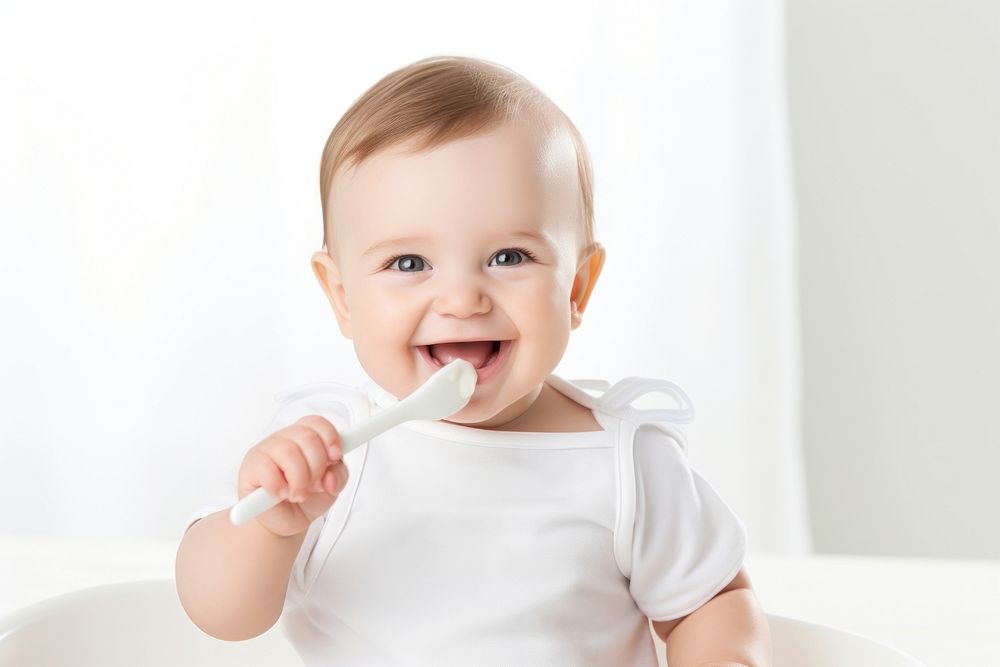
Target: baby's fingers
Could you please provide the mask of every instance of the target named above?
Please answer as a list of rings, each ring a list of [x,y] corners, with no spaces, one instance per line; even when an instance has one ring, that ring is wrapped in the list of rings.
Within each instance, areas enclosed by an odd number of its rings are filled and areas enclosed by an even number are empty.
[[[291,436],[302,444],[309,443],[322,450],[330,460],[339,460],[343,453],[340,435],[335,426],[320,415],[312,414],[304,417],[285,429]]]
[[[323,487],[326,492],[331,495],[335,494],[337,490],[337,480],[336,473],[331,469],[325,473],[323,480]]]
[[[320,477],[316,480],[311,488],[314,492],[337,496],[343,489],[346,485],[348,474],[347,466],[339,461],[328,466]]]
[[[328,494],[337,496],[345,487],[348,479],[348,469],[341,461],[329,467],[323,477],[323,488]]]
[[[276,498],[281,498],[286,485],[286,480],[279,467],[272,459],[266,456],[260,456],[258,462],[252,469],[247,481],[249,485],[244,496],[258,487],[263,488]]]
[[[292,440],[283,440],[276,443],[269,455],[280,469],[287,483],[288,491],[286,498],[292,502],[301,502],[308,493],[311,485],[312,475],[309,464],[300,446]]]
[[[308,464],[310,477],[308,486],[311,490],[316,483],[320,482],[325,471],[331,461],[340,459],[340,449],[328,447],[325,440],[327,436],[319,433],[307,423],[303,423],[300,419],[300,422],[293,425],[284,430],[284,436],[298,444],[304,457]],[[336,455],[331,457],[331,450]],[[318,416],[316,420],[323,420]]]

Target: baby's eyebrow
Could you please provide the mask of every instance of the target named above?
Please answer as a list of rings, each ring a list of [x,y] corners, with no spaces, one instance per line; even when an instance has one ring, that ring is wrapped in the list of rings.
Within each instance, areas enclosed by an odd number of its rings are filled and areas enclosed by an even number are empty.
[[[400,237],[384,240],[374,244],[363,253],[361,257],[365,257],[377,251],[399,245],[405,245],[418,243],[428,241],[427,237],[415,236],[408,236],[404,237]]]
[[[368,248],[361,256],[365,257],[376,252],[390,247],[420,243],[429,241],[431,238],[424,236],[406,236],[388,239],[378,242]],[[518,231],[501,234],[495,238],[520,238],[534,240],[546,245],[551,245],[548,237],[541,232],[527,231]]]

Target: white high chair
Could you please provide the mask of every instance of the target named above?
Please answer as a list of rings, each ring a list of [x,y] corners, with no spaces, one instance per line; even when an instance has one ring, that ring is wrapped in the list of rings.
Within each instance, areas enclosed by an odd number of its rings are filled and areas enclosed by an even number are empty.
[[[111,584],[78,590],[28,606],[0,619],[0,665],[40,667],[100,666],[105,667],[200,667],[301,667],[301,660],[285,638],[279,623],[258,638],[240,642],[227,642],[207,636],[191,622],[180,605],[172,578]],[[840,630],[769,614],[774,650],[774,667],[921,667],[920,662],[886,645]],[[662,646],[657,638],[657,647],[663,664]]]

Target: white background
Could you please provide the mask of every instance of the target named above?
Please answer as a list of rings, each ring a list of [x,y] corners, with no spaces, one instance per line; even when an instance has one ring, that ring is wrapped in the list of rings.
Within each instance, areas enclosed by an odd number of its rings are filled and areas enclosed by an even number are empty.
[[[0,303],[5,317],[0,340],[0,530],[7,534],[179,538],[183,520],[262,434],[278,389],[313,380],[360,382],[365,378],[308,266],[322,240],[317,171],[323,142],[343,111],[383,74],[420,58],[445,52],[500,61],[530,79],[567,112],[583,133],[594,160],[597,234],[609,251],[605,269],[557,373],[567,378],[644,376],[671,379],[691,395],[697,416],[689,431],[693,461],[747,523],[753,551],[793,553],[810,548],[803,456],[810,455],[808,495],[824,550],[915,552],[883,522],[829,513],[842,493],[857,494],[860,503],[905,518],[918,505],[884,493],[885,474],[827,466],[814,454],[839,451],[802,420],[803,376],[834,395],[805,414],[819,426],[843,412],[841,388],[808,371],[811,358],[841,369],[856,356],[821,341],[833,325],[863,335],[859,320],[821,319],[828,299],[804,304],[815,319],[799,318],[800,276],[815,276],[813,265],[799,266],[786,106],[784,7],[767,2],[527,3],[481,6],[459,3],[343,5],[326,4],[182,3],[163,9],[124,3],[41,3],[5,11],[0,26],[0,225]],[[809,162],[828,125],[818,114],[795,116],[796,160],[811,170],[793,182],[820,184],[836,180],[848,164]],[[860,430],[888,394],[926,395],[876,358],[868,360],[851,384],[874,387],[853,419]],[[865,446],[892,463],[909,434],[890,428]],[[940,497],[959,477],[920,492],[918,481],[938,464],[927,458],[909,481],[916,498]],[[837,223],[809,189],[803,225]],[[870,202],[874,187],[861,180],[836,196]],[[834,49],[797,64],[850,62]],[[800,64],[793,95],[810,94],[809,71]],[[791,7],[791,18],[821,13],[822,2]],[[987,449],[983,439],[969,446],[970,463]],[[816,334],[805,341],[806,370],[800,361],[800,331]],[[969,540],[956,555],[985,555]],[[791,46],[807,50],[814,41],[789,37]]]

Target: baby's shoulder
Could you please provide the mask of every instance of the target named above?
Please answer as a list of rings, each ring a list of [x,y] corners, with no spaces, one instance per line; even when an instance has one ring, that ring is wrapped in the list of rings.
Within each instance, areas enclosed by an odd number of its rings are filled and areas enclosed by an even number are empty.
[[[677,384],[665,379],[635,376],[626,377],[612,384],[605,380],[593,379],[581,379],[565,380],[553,375],[551,380],[562,391],[592,410],[606,421],[610,420],[621,422],[626,432],[635,435],[657,430],[679,442],[684,449],[686,440],[683,427],[694,419],[693,405],[686,392]],[[665,405],[662,396],[650,396],[656,393],[665,394],[672,399],[672,405]]]
[[[327,419],[340,429],[371,415],[371,403],[365,387],[330,381],[318,381],[295,385],[282,389],[273,395],[277,412],[275,419],[287,423],[292,423],[303,416],[310,414],[317,414]]]
[[[630,376],[620,380],[606,389],[600,397],[600,404],[602,408],[616,413],[629,420],[639,422],[650,422],[661,421],[682,424],[690,423],[694,417],[694,410],[691,400],[681,387],[675,383],[665,379],[634,376]],[[676,407],[661,407],[662,399],[648,397],[647,394],[657,392],[666,394],[672,398]]]

